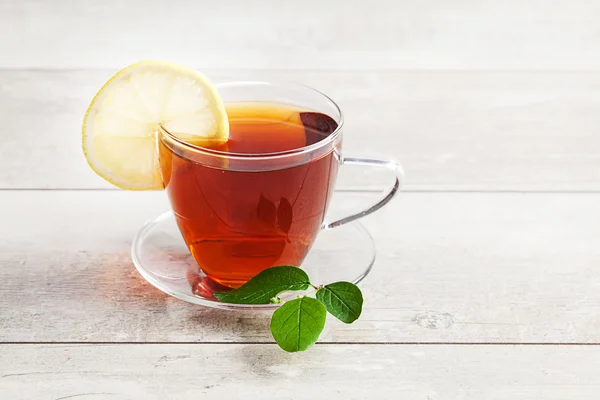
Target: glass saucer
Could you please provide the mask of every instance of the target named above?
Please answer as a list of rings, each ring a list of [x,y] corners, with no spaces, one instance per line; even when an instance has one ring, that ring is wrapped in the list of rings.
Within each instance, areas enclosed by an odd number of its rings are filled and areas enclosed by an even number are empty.
[[[216,308],[238,310],[273,309],[278,306],[273,304],[259,305],[245,305],[222,303],[214,298],[213,293],[228,290],[205,276],[192,257],[178,229],[172,211],[167,211],[144,225],[134,238],[132,246],[132,257],[135,266],[144,279],[160,290],[179,299],[192,303]],[[336,228],[321,231],[309,254],[301,266],[307,273],[314,284],[325,284],[337,281],[349,281],[357,284],[371,271],[375,258],[375,249],[373,240],[369,232],[357,221]]]

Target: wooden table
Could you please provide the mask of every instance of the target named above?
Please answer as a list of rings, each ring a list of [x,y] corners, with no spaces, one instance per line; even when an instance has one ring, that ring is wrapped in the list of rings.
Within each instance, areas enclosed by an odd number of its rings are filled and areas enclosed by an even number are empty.
[[[305,1],[302,6],[266,0],[251,2],[120,2],[116,0],[88,3],[63,0],[52,2],[7,0],[0,3],[0,369],[0,399],[182,399],[186,398],[367,399],[597,399],[600,388],[600,221],[600,54],[597,2],[586,1],[479,4],[465,0],[433,3],[382,1],[378,8],[365,2]],[[345,150],[349,153],[398,157],[406,168],[407,184],[397,201],[365,220],[378,245],[378,257],[373,271],[362,285],[366,300],[362,318],[350,326],[330,318],[319,342],[306,353],[286,354],[275,345],[268,331],[269,313],[225,312],[184,303],[155,290],[136,273],[130,257],[131,239],[142,223],[169,207],[163,192],[134,193],[115,190],[88,169],[80,149],[80,126],[83,113],[96,90],[119,66],[150,57],[171,59],[199,67],[214,79],[261,79],[300,82],[320,89],[338,101],[346,113]],[[380,183],[348,175],[339,184],[359,195],[370,196]]]

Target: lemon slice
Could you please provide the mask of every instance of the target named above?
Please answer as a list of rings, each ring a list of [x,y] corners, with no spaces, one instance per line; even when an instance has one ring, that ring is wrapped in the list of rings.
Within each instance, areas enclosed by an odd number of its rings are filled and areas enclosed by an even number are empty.
[[[187,142],[204,145],[219,145],[227,141],[229,130],[227,115],[221,99],[206,77],[194,70],[162,61],[144,61],[127,67],[117,73],[101,88],[92,101],[85,115],[83,123],[83,152],[91,168],[104,179],[123,189],[136,190],[163,189],[163,184],[157,150],[160,125],[177,137]]]

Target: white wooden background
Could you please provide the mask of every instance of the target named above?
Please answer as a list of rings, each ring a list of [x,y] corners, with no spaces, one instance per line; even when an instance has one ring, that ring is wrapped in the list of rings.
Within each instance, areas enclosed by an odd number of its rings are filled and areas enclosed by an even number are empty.
[[[0,399],[161,399],[233,397],[291,399],[315,398],[452,400],[457,399],[597,399],[600,386],[600,120],[600,2],[596,0],[519,1],[447,0],[408,1],[254,0],[168,1],[0,0]],[[114,190],[89,170],[80,151],[80,120],[95,90],[119,67],[146,58],[163,58],[200,68],[214,79],[273,79],[309,84],[333,96],[346,111],[345,149],[349,152],[401,158],[407,173],[406,191],[390,206],[366,220],[380,250],[375,269],[362,286],[367,300],[362,318],[350,326],[330,319],[319,343],[306,353],[289,355],[276,348],[268,332],[269,315],[218,311],[187,304],[162,294],[145,283],[134,270],[128,253],[133,235],[143,222],[168,207],[163,192],[133,193]],[[368,199],[379,182],[369,183],[356,171],[347,171],[339,184]]]

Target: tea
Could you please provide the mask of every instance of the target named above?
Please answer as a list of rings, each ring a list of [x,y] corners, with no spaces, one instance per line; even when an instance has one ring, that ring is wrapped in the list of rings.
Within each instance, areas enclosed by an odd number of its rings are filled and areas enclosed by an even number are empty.
[[[211,149],[227,153],[220,165],[207,165],[192,160],[192,150],[173,149],[163,140],[160,145],[160,159],[163,177],[177,222],[188,248],[202,270],[213,280],[230,287],[238,287],[262,270],[275,265],[301,265],[321,227],[337,174],[338,164],[334,149],[316,158],[309,158],[292,166],[282,161],[280,166],[274,165],[267,169],[253,170],[237,168],[235,163],[228,162],[227,155],[252,158],[264,154],[293,151],[316,143],[328,137],[338,126],[335,120],[326,115],[281,104],[234,104],[227,107],[230,129],[229,141]]]

